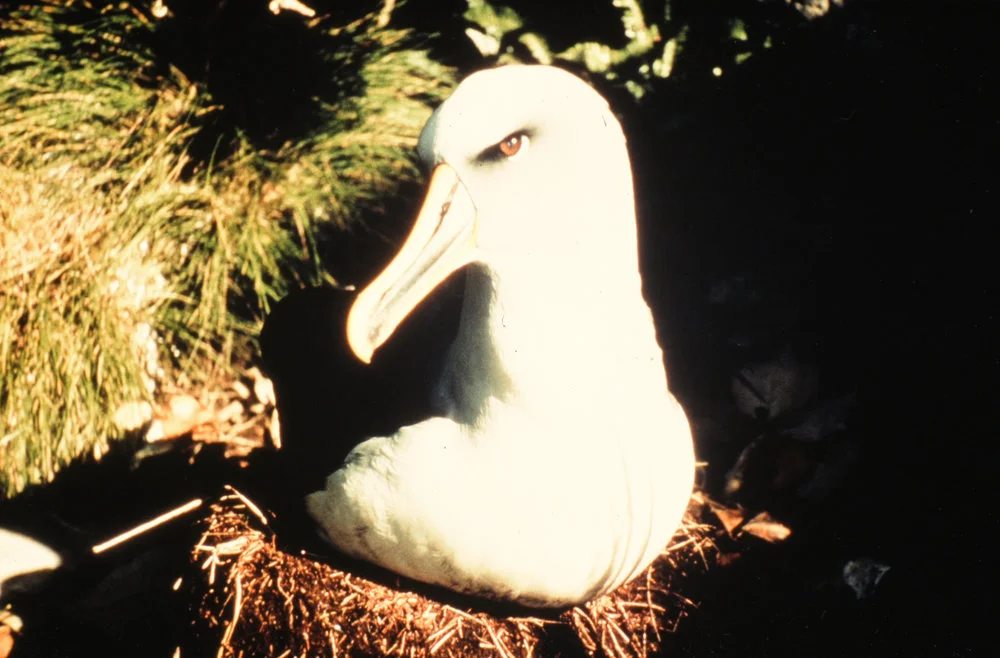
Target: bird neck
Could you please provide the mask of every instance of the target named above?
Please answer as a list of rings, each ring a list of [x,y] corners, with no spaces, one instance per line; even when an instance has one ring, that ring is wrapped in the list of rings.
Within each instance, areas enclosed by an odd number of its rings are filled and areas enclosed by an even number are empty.
[[[665,375],[650,312],[643,299],[637,268],[589,268],[586,273],[555,272],[551,266],[544,275],[533,276],[529,264],[522,261],[508,268],[502,262],[469,269],[461,321],[441,386],[451,414],[464,423],[475,424],[491,406],[507,404],[533,407],[549,414],[585,416],[588,406],[606,406],[612,389],[622,389],[622,382],[647,382],[665,391]]]

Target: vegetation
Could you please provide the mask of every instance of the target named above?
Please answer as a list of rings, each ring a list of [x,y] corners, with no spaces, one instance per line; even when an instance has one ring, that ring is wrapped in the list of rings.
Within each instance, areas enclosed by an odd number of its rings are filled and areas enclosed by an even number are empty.
[[[357,92],[313,99],[310,129],[295,140],[274,139],[263,147],[223,119],[227,108],[215,102],[203,82],[191,80],[158,51],[157,33],[166,26],[137,5],[99,6],[75,1],[16,7],[0,17],[0,397],[0,496],[14,494],[29,484],[51,480],[61,465],[91,450],[97,457],[134,423],[115,421],[115,412],[131,401],[151,401],[162,391],[212,386],[224,373],[252,357],[254,337],[270,303],[294,287],[328,280],[317,247],[324,235],[379,209],[379,199],[417,173],[408,153],[424,120],[451,83],[451,71],[431,61],[407,32],[380,28],[371,18],[345,28],[317,23],[310,27],[324,48],[321,64],[331,77],[346,71]]]

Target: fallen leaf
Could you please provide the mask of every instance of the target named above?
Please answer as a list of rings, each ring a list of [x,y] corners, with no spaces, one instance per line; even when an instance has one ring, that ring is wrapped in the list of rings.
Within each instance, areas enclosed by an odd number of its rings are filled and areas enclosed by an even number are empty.
[[[729,508],[710,501],[710,509],[720,521],[728,534],[732,536],[735,529],[742,524],[745,519],[745,510],[738,508]]]
[[[776,543],[785,540],[791,533],[791,529],[779,522],[773,519],[768,512],[761,512],[745,524],[741,529],[741,534],[746,533],[772,543]]]
[[[846,563],[843,569],[843,579],[855,593],[858,600],[870,597],[883,577],[891,568],[870,558],[860,558]]]

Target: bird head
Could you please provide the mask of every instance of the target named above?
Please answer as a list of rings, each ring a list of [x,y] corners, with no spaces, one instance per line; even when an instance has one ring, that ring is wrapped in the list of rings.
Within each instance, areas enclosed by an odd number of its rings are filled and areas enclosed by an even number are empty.
[[[356,355],[366,362],[417,304],[452,272],[475,262],[510,279],[520,277],[525,285],[540,285],[544,281],[572,282],[573,287],[602,285],[615,276],[637,277],[634,208],[631,175],[623,131],[604,99],[581,79],[561,69],[544,66],[510,66],[473,73],[432,115],[419,138],[418,154],[431,172],[427,193],[411,233],[392,262],[360,293],[348,320],[348,340]]]

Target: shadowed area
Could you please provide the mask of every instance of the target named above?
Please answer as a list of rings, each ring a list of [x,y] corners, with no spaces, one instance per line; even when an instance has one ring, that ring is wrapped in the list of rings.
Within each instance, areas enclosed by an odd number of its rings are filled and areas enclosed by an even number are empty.
[[[356,293],[327,287],[294,292],[279,303],[269,317],[262,335],[264,368],[275,384],[283,436],[282,459],[287,461],[290,487],[302,494],[321,489],[327,476],[339,466],[348,452],[363,439],[392,433],[402,426],[430,416],[430,391],[455,328],[462,281],[455,276],[403,325],[398,336],[377,354],[371,365],[363,364],[348,348],[345,336],[346,318]]]

